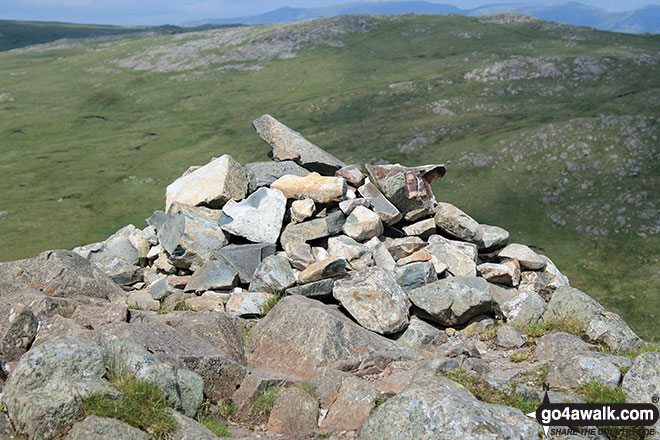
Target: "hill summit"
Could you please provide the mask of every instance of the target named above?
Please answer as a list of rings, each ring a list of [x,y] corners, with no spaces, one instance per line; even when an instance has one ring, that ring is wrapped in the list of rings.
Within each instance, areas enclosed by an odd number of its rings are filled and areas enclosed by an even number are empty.
[[[269,161],[240,164],[228,153],[187,171],[166,188],[165,211],[155,211],[141,230],[130,224],[103,241],[73,249],[48,251],[35,258],[0,264],[2,396],[2,430],[34,439],[84,439],[102,432],[105,439],[180,438],[212,439],[232,432],[238,437],[372,439],[502,438],[526,440],[542,436],[542,426],[526,415],[541,405],[542,386],[550,387],[553,402],[651,402],[660,392],[660,355],[656,346],[643,342],[620,317],[572,286],[550,258],[521,243],[510,243],[509,233],[501,227],[481,224],[453,204],[436,200],[431,184],[452,171],[442,164],[407,167],[396,163],[365,166],[348,165],[271,116],[265,114],[252,122],[259,136],[271,146]],[[614,439],[618,432],[608,427],[603,434]]]

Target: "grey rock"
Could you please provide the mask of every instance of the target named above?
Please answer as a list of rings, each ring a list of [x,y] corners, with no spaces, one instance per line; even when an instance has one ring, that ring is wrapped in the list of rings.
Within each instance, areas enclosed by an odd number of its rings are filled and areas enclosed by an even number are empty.
[[[538,323],[541,319],[546,309],[546,302],[536,293],[532,291],[519,291],[512,289],[511,291],[514,295],[504,301],[498,301],[493,295],[499,309],[509,324],[525,326]]]
[[[361,206],[367,208],[371,207],[371,203],[370,199],[364,198],[357,198],[353,199],[345,200],[339,203],[339,208],[345,215],[349,216],[353,211],[356,207]]]
[[[272,371],[279,371],[299,377],[306,378],[319,366],[341,363],[355,365],[356,369],[360,364],[377,360],[384,363],[406,359],[416,359],[417,355],[398,344],[363,328],[338,311],[317,301],[300,296],[288,296],[280,300],[267,316],[258,322],[251,331],[246,347],[249,365],[254,368],[267,368]]]
[[[429,261],[427,261],[410,263],[403,266],[397,266],[394,270],[394,276],[397,282],[405,292],[407,292],[437,280],[438,278],[434,265]]]
[[[363,206],[356,206],[348,216],[342,228],[345,234],[358,241],[363,241],[382,235],[384,231],[382,222],[378,215],[369,209]]]
[[[551,279],[543,272],[531,271],[523,271],[521,274],[521,280],[518,289],[522,291],[532,291],[540,295],[545,299],[549,301],[556,288],[550,286]]]
[[[292,224],[287,225],[280,237],[280,242],[283,247],[290,243],[297,242],[305,242],[334,235],[341,233],[344,222],[344,217],[341,211],[335,211],[330,213],[325,218],[318,218],[300,223]]]
[[[652,402],[653,397],[660,395],[660,353],[656,352],[648,352],[641,354],[635,358],[631,368],[625,375],[622,382],[621,388],[625,395],[627,402],[634,403],[645,403]],[[657,440],[660,436],[657,431],[659,427],[660,423],[657,423],[653,426],[656,430],[656,434],[650,438],[653,440]]]
[[[520,271],[514,261],[504,264],[488,263],[484,263],[477,266],[477,271],[480,276],[490,282],[504,284],[510,286],[519,286],[521,276]]]
[[[258,267],[266,256],[274,255],[276,250],[275,244],[262,243],[261,244],[229,245],[223,248],[218,252],[218,256],[232,266],[238,273],[242,283],[247,283],[251,282],[252,277]]]
[[[431,320],[447,326],[463,324],[472,317],[492,311],[492,296],[487,282],[481,278],[467,277],[455,277],[440,280],[412,290],[408,292],[408,296],[412,303],[421,310],[424,316]]]
[[[345,258],[341,257],[330,257],[326,259],[313,264],[299,274],[298,279],[301,284],[309,283],[321,280],[327,278],[331,278],[346,273],[348,264]]]
[[[219,158],[213,160],[207,164],[179,178],[169,185],[166,190],[166,212],[169,212],[170,206],[175,203],[183,205],[196,206],[204,205],[213,208],[221,208],[229,199],[242,200],[246,196],[248,188],[248,180],[246,171],[229,155],[225,154]]]
[[[540,362],[550,362],[573,353],[580,352],[595,351],[598,347],[594,345],[586,343],[582,339],[575,335],[563,332],[554,332],[541,336],[536,342],[536,346],[533,357]]]
[[[109,256],[93,263],[99,268],[118,285],[128,285],[142,281],[142,267],[137,265],[133,265],[118,257]]]
[[[153,299],[158,301],[180,290],[173,287],[168,281],[167,277],[163,277],[150,285],[148,291],[152,298]]]
[[[343,379],[337,393],[335,400],[330,406],[326,415],[320,423],[320,428],[324,430],[337,431],[352,431],[360,428],[369,416],[374,406],[374,403],[377,393],[374,387],[371,383],[357,377],[348,377]]]
[[[156,382],[171,402],[179,409],[194,415],[203,398],[197,377],[202,377],[203,394],[212,401],[230,397],[245,376],[245,367],[234,358],[232,346],[226,347],[222,344],[210,341],[200,332],[204,331],[198,325],[194,330],[180,331],[171,326],[158,323],[154,317],[154,322],[148,321],[110,324],[102,327],[95,332],[95,339],[103,346],[106,351],[117,356],[126,363],[132,373]],[[162,319],[171,319],[168,315],[162,315]],[[215,312],[186,312],[196,314]],[[217,377],[223,377],[220,382]]]
[[[166,212],[164,211],[156,210],[158,211],[154,211],[152,215],[146,219],[145,218],[145,223],[149,226],[155,227],[157,231],[158,230],[166,220]]]
[[[478,243],[482,238],[483,233],[480,225],[475,220],[452,204],[440,202],[436,209],[435,220],[437,228],[446,234],[457,239],[474,243]]]
[[[522,268],[530,270],[543,270],[547,263],[537,254],[527,246],[515,243],[511,243],[499,252],[498,255],[501,259],[517,259],[519,262]]]
[[[411,236],[409,237],[398,238],[393,240],[389,243],[388,250],[395,260],[401,259],[410,255],[416,251],[426,246],[426,242],[418,237]]]
[[[150,247],[148,239],[149,234],[138,229],[131,224],[116,232],[103,242],[98,250],[91,251],[87,257],[91,262],[99,262],[105,259],[114,257],[122,260],[129,265],[138,265],[145,260]]]
[[[435,346],[443,344],[449,340],[446,334],[439,329],[413,315],[410,318],[409,324],[405,331],[396,339],[399,343],[403,344],[416,351],[422,351],[427,350]]]
[[[470,358],[480,358],[481,354],[474,344],[469,340],[467,340],[452,338],[449,342],[444,344],[439,348],[438,352],[441,356],[451,358],[461,358],[465,357]]]
[[[316,259],[312,253],[312,249],[310,245],[306,243],[296,242],[288,243],[284,248],[289,262],[295,269],[302,270],[315,263]]]
[[[282,292],[296,284],[296,278],[286,257],[279,255],[272,255],[263,260],[255,272],[250,283],[249,290],[253,292]]]
[[[235,287],[238,282],[238,273],[236,269],[224,261],[212,260],[203,265],[201,268],[195,271],[185,288],[184,291],[189,292],[203,292],[209,290],[229,290]]]
[[[316,432],[319,412],[317,400],[305,391],[297,387],[288,387],[282,389],[278,392],[271,410],[267,425],[269,430],[286,436],[291,439],[295,439],[310,438]]]
[[[299,295],[314,299],[324,299],[332,297],[333,287],[335,280],[330,278],[292,287],[286,290],[286,295]]]
[[[401,213],[380,191],[373,183],[367,181],[365,184],[358,188],[358,191],[362,197],[370,199],[371,201],[372,210],[379,216],[384,224],[391,225],[398,223],[403,217]]]
[[[106,371],[102,351],[97,345],[90,341],[72,337],[60,337],[38,346],[24,354],[9,378],[3,391],[2,399],[12,423],[19,434],[25,434],[31,439],[51,439],[60,436],[77,419],[81,401],[93,395],[110,393],[108,383],[102,379]]]
[[[570,286],[568,278],[561,273],[553,262],[547,257],[543,255],[539,255],[546,264],[546,266],[543,272],[544,276],[550,279],[549,284],[546,286],[553,291],[561,287],[566,287]]]
[[[287,159],[292,159],[300,165],[309,170],[318,172],[322,174],[333,175],[338,170],[346,165],[338,159],[307,140],[299,133],[292,130],[269,115],[266,114],[253,121],[253,125],[260,137],[272,147],[269,156],[276,160],[281,161]]]
[[[434,235],[429,238],[429,244],[424,249],[432,255],[441,263],[447,266],[447,270],[454,276],[468,276],[473,277],[477,275],[475,260],[463,250],[458,247],[449,240],[447,240],[437,235]]]
[[[126,300],[127,305],[132,308],[136,308],[142,310],[150,310],[155,311],[159,310],[160,306],[160,302],[152,297],[151,293],[147,291],[142,290],[138,291],[131,292],[128,296]],[[162,280],[166,282],[165,278]]]
[[[292,161],[282,161],[280,162],[267,161],[263,162],[247,163],[243,168],[246,170],[249,183],[248,187],[249,193],[253,193],[259,188],[268,186],[281,177],[285,175],[293,175],[303,177],[310,173],[309,171]]]
[[[148,434],[138,429],[119,420],[91,415],[83,420],[74,424],[66,439],[69,440],[123,440],[127,439],[144,440],[154,440]]]
[[[277,243],[286,209],[286,198],[280,190],[263,187],[259,189],[242,202],[226,205],[218,219],[218,223],[223,230],[234,235],[240,236],[257,243]]]
[[[271,293],[265,292],[233,292],[226,304],[226,309],[227,313],[237,316],[244,317],[252,317],[259,316],[264,312],[264,308],[269,301],[275,296]]]
[[[594,342],[601,342],[605,344],[615,353],[624,353],[628,351],[633,351],[641,347],[642,341],[618,315],[608,311],[594,299],[585,293],[571,287],[560,287],[553,295],[542,318],[544,321],[569,317],[584,323],[587,336]]]
[[[386,271],[392,271],[396,268],[396,263],[394,259],[383,242],[382,243],[378,237],[375,237],[364,244],[372,250],[372,255],[376,266]]]
[[[299,223],[304,221],[309,218],[313,216],[316,208],[314,200],[310,199],[304,199],[302,200],[294,200],[291,205],[290,210],[290,214],[291,220]]]
[[[462,386],[444,377],[426,377],[418,380],[410,387],[387,401],[379,407],[360,430],[358,436],[358,440],[420,440],[451,439],[480,440],[493,439],[526,440],[542,437],[540,426],[517,409],[501,405],[490,404],[479,401]]]
[[[347,183],[356,188],[363,184],[366,176],[363,174],[358,165],[348,165],[335,172],[335,176],[344,178],[347,182]]]
[[[13,305],[10,309],[7,318],[3,317],[3,321],[0,325],[1,332],[0,343],[0,354],[3,361],[8,362],[16,361],[24,353],[28,350],[36,337],[39,321],[32,311],[28,307],[23,304],[18,303]]]
[[[123,301],[126,296],[122,289],[97,267],[73,252],[64,250],[53,250],[44,252],[33,258],[4,263],[0,263],[0,297],[18,291],[29,288],[36,288],[51,296],[68,298],[76,296],[85,296],[106,299],[116,302]]]
[[[216,440],[218,437],[205,426],[191,418],[179,412],[169,408],[168,411],[176,422],[177,428],[172,434],[172,440]]]
[[[171,206],[166,220],[158,231],[158,238],[161,245],[168,253],[172,264],[179,268],[195,270],[211,259],[220,249],[227,245],[228,241],[217,222],[220,212],[200,207],[198,208],[175,204]]]
[[[409,305],[405,294],[390,274],[379,268],[373,268],[351,273],[347,278],[336,281],[333,288],[333,295],[360,325],[367,329],[382,334],[391,334],[403,330],[408,324],[408,311]]]
[[[373,264],[373,255],[371,249],[365,245],[358,242],[352,238],[344,235],[328,238],[328,251],[331,257],[343,257],[348,263],[353,270],[360,270],[365,269]]]
[[[412,224],[408,226],[402,228],[406,235],[411,236],[416,236],[424,240],[428,239],[432,235],[436,233],[436,227],[434,218],[429,218]]]
[[[493,251],[506,246],[509,240],[509,232],[504,229],[497,226],[486,225],[482,224],[481,227],[481,238],[476,243],[480,251],[487,252]]]
[[[495,342],[497,345],[506,349],[522,347],[526,343],[527,339],[526,335],[522,331],[517,328],[508,325],[504,325],[498,329],[495,338]]]
[[[621,379],[621,374],[620,367],[629,367],[633,364],[630,359],[618,356],[613,356],[597,352],[580,352],[559,357],[551,364],[547,378],[547,381],[553,388],[572,389],[590,382],[595,381],[613,389],[617,387]]]
[[[267,390],[274,387],[285,385],[288,381],[280,375],[275,374],[266,370],[249,370],[243,379],[239,387],[232,396],[231,400],[236,405],[235,420],[244,421],[250,418],[254,401]]]
[[[371,180],[380,190],[397,208],[401,212],[406,215],[406,220],[414,220],[409,214],[414,213],[417,217],[434,213],[433,212],[436,201],[431,188],[431,183],[440,178],[446,173],[445,165],[429,165],[409,168],[398,164],[392,165],[366,165]]]

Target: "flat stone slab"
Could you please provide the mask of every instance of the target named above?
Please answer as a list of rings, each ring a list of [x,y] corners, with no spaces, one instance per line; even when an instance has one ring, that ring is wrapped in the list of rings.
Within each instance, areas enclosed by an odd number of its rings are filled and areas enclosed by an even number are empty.
[[[257,268],[266,257],[275,254],[276,248],[274,244],[261,243],[263,244],[230,245],[226,246],[218,251],[218,256],[220,257],[237,270],[240,278],[241,282],[246,284],[250,282]]]
[[[282,191],[287,198],[300,200],[305,199],[312,199],[315,203],[325,204],[333,202],[340,202],[346,197],[347,189],[346,181],[343,178],[322,176],[314,172],[303,177],[292,175],[285,175],[273,182],[270,187]]]
[[[187,292],[203,292],[209,290],[229,290],[236,286],[238,282],[238,273],[236,269],[224,261],[213,260],[206,263],[192,275],[184,290]]]
[[[230,204],[224,208],[218,219],[218,223],[223,230],[256,243],[276,243],[279,237],[286,208],[286,197],[280,190],[263,187],[259,189],[242,202]]]
[[[279,178],[285,175],[294,175],[303,177],[310,173],[308,170],[291,161],[274,162],[274,161],[248,163],[244,167],[247,173],[249,184],[249,193],[253,193],[258,189],[262,187],[269,186]]]

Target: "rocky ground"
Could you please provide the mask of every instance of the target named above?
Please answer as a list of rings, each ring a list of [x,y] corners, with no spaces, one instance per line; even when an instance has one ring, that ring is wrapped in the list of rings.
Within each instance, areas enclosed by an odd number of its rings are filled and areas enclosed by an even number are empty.
[[[543,427],[526,415],[540,404],[542,384],[549,384],[551,401],[650,402],[660,391],[660,354],[641,340],[617,314],[610,312],[585,293],[574,288],[549,258],[522,244],[510,243],[507,230],[479,223],[452,204],[436,201],[430,184],[445,175],[445,166],[366,165],[367,177],[358,166],[347,165],[266,114],[253,122],[259,136],[271,146],[270,161],[242,165],[227,154],[189,170],[167,187],[165,211],[156,211],[141,230],[130,224],[104,241],[73,249],[47,251],[35,258],[0,264],[0,356],[3,410],[0,414],[0,438],[57,439],[209,439],[231,435],[238,438],[427,439],[540,439]],[[557,438],[616,438],[609,432],[596,435],[553,436]]]

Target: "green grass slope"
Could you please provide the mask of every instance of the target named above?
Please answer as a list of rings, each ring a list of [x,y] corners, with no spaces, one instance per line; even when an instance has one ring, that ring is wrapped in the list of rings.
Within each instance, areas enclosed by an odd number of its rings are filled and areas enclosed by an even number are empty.
[[[228,152],[241,162],[265,160],[268,149],[251,128],[252,119],[268,112],[348,163],[383,160],[405,164],[446,163],[449,173],[434,185],[437,199],[454,203],[482,223],[495,224],[511,230],[512,240],[540,247],[577,286],[619,313],[647,339],[658,339],[660,304],[658,195],[660,116],[660,37],[616,34],[516,17],[382,16],[350,16],[299,23],[160,36],[128,35],[108,41],[53,44],[0,53],[0,256],[0,260],[23,258],[51,248],[66,248],[103,239],[128,222],[143,227],[143,220],[155,209],[163,209],[165,187],[187,168]]]

